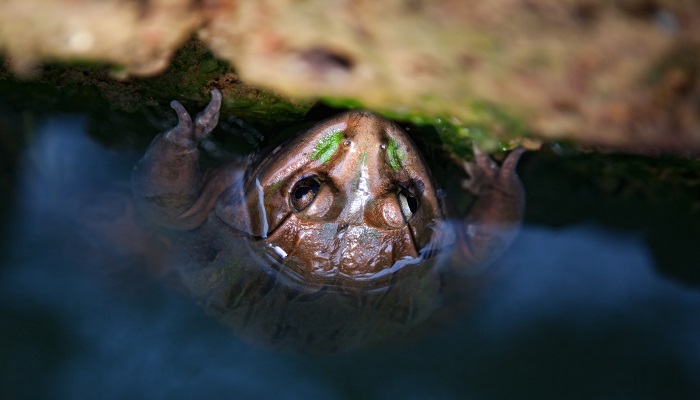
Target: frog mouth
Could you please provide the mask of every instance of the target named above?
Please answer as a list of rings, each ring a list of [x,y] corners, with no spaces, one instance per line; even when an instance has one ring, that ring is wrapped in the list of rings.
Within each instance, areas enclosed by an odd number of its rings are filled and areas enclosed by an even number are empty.
[[[338,225],[335,235],[325,241],[315,240],[300,235],[295,238],[295,246],[285,246],[288,250],[283,249],[283,244],[276,240],[274,235],[270,237],[264,247],[266,255],[271,260],[270,265],[280,274],[287,277],[297,284],[307,286],[322,286],[327,289],[346,291],[352,288],[366,290],[390,286],[398,279],[397,274],[402,275],[411,271],[427,268],[432,264],[429,259],[433,258],[436,254],[431,243],[419,251],[415,249],[413,242],[409,239],[409,243],[397,243],[395,238],[383,236],[380,232],[362,225]],[[410,247],[407,253],[405,247]]]
[[[349,273],[336,266],[328,269],[321,266],[326,264],[325,259],[320,259],[312,262],[311,269],[307,263],[291,257],[282,257],[282,250],[268,244],[266,251],[271,266],[277,274],[278,281],[286,281],[289,286],[302,287],[305,291],[314,290],[319,290],[348,293],[373,291],[389,288],[406,277],[429,269],[432,264],[428,259],[433,257],[436,252],[428,251],[415,258],[407,257],[396,261],[387,267],[375,272],[358,272],[354,270]],[[352,265],[346,265],[346,270],[351,269]]]

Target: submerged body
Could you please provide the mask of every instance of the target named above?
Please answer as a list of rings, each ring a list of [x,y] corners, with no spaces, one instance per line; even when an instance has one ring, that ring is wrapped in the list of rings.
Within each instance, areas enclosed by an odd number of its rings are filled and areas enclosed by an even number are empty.
[[[244,338],[273,347],[321,351],[343,350],[410,331],[442,307],[445,287],[470,275],[477,268],[490,262],[510,244],[523,215],[523,189],[514,171],[521,150],[513,151],[500,168],[486,155],[477,152],[474,163],[464,163],[471,178],[466,186],[477,198],[468,216],[461,218],[447,217],[430,173],[418,149],[405,132],[394,123],[366,111],[349,111],[317,124],[250,165],[231,163],[206,171],[200,170],[198,143],[210,133],[218,121],[221,93],[214,89],[211,103],[193,120],[178,102],[172,104],[180,120],[178,126],[158,136],[133,172],[133,192],[140,211],[147,220],[168,230],[177,244],[176,268],[187,289],[207,308]]]

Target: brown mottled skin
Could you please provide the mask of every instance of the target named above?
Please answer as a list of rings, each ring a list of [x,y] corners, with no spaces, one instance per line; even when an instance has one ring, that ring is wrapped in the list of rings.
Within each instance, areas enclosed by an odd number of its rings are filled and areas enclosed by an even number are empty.
[[[271,347],[319,351],[346,349],[407,332],[427,319],[442,303],[442,290],[450,281],[450,274],[466,276],[504,251],[512,240],[523,216],[523,190],[514,170],[522,150],[515,150],[499,168],[487,155],[477,151],[474,162],[463,165],[471,177],[464,187],[478,196],[468,216],[457,220],[446,218],[429,170],[414,143],[399,126],[367,111],[349,111],[322,122],[270,152],[264,159],[247,167],[235,162],[205,171],[200,170],[198,144],[217,124],[222,93],[213,89],[211,103],[193,119],[176,100],[171,104],[179,116],[179,125],[157,137],[133,172],[132,185],[136,203],[144,218],[168,231],[180,248],[175,266],[188,290],[210,310],[242,336]]]

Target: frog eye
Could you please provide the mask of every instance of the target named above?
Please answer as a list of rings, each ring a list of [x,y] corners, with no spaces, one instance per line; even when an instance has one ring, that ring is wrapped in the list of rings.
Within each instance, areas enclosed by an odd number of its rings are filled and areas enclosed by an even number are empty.
[[[405,221],[409,222],[415,214],[417,210],[418,206],[418,202],[415,196],[405,188],[401,187],[400,186],[397,196],[401,211]]]
[[[321,183],[316,176],[308,176],[302,178],[295,183],[290,193],[290,200],[291,204],[296,211],[301,211],[308,207],[314,200],[320,188]]]

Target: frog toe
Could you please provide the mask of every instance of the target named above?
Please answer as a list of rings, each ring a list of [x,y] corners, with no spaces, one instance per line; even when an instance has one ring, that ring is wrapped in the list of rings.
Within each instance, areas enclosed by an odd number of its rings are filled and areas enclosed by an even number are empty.
[[[463,166],[470,178],[463,182],[463,188],[474,194],[478,194],[484,186],[493,186],[495,187],[508,186],[513,179],[517,180],[515,169],[519,160],[525,149],[521,147],[514,149],[506,158],[500,167],[489,155],[483,152],[475,146],[474,149],[474,159],[470,162],[464,161]]]
[[[502,164],[500,169],[506,173],[513,174],[521,157],[523,153],[525,153],[526,149],[522,147],[517,147],[510,152]]]
[[[176,112],[178,119],[178,125],[173,128],[164,134],[164,139],[169,142],[177,143],[184,147],[191,146],[192,139],[191,136],[193,129],[193,125],[191,117],[184,107],[180,102],[173,100],[170,104],[172,109]]]
[[[215,128],[218,123],[220,107],[222,102],[222,93],[217,89],[212,89],[211,94],[212,98],[206,108],[199,113],[197,115],[195,119],[195,127],[194,136],[198,141],[207,136]]]
[[[483,186],[497,177],[499,168],[497,164],[491,159],[489,155],[481,151],[478,147],[474,146],[473,148],[474,158],[472,161],[463,161],[463,167],[469,176],[469,179],[463,181],[463,188],[474,194],[478,194]]]

